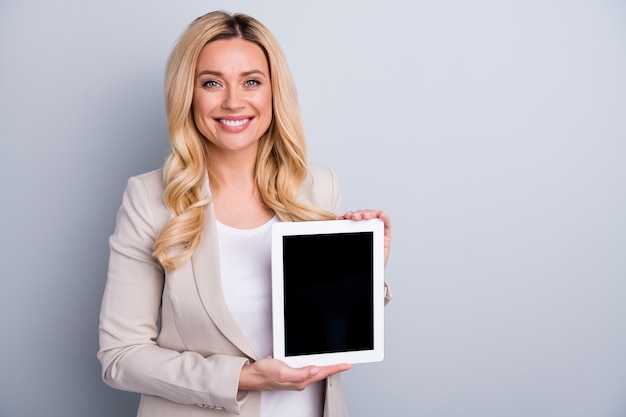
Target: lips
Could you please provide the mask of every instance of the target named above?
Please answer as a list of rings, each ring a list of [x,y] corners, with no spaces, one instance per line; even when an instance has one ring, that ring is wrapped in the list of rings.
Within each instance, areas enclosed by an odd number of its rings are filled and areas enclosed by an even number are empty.
[[[242,126],[250,121],[250,118],[246,118],[242,119],[238,119],[236,120],[228,119],[219,119],[218,121],[226,126],[231,127],[238,127]]]

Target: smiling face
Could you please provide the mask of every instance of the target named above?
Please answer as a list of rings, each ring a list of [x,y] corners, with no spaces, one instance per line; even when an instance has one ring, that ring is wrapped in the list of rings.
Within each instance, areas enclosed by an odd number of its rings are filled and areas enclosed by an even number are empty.
[[[267,130],[272,120],[272,92],[268,62],[261,48],[254,43],[237,38],[213,41],[204,46],[199,55],[195,73],[195,84],[192,105],[196,127],[209,142],[209,148],[212,156],[237,152],[255,158],[259,139]]]

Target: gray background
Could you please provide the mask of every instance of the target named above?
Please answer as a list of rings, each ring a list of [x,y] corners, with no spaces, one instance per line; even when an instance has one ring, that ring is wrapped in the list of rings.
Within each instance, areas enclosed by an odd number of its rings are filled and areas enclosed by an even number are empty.
[[[110,0],[102,3],[71,0],[0,0],[0,177],[2,181],[0,327],[0,416],[134,417],[139,396],[112,390],[102,383],[96,358],[98,311],[105,279],[109,237],[127,177],[161,166],[168,149],[162,99],[163,65],[174,41],[192,18],[214,9],[249,12],[264,22],[282,42],[297,82],[310,145],[310,160],[333,167],[343,181],[345,209],[380,208],[389,212],[394,222],[392,258],[386,272],[396,299],[386,308],[386,358],[382,363],[358,365],[343,378],[352,416],[621,417],[626,414],[626,4],[622,0],[342,1],[218,1]]]

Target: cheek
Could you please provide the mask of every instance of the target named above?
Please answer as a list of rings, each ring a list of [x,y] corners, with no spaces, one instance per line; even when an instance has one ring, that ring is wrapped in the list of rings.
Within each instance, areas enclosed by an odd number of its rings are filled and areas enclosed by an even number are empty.
[[[192,101],[191,109],[193,114],[194,121],[198,121],[200,115],[202,114],[200,106],[195,97],[194,97]]]
[[[201,114],[202,114],[200,110],[196,105],[192,105],[192,113],[194,122],[199,129],[202,129],[202,119]]]
[[[203,109],[206,107],[202,101],[194,97],[194,98],[192,102],[192,109],[196,115],[200,115],[203,113]]]
[[[258,107],[263,109],[264,116],[268,118],[270,120],[272,119],[273,111],[273,105],[272,98],[271,94],[269,94],[265,96],[261,99]]]
[[[206,110],[206,106],[203,105],[203,103],[198,103],[194,101],[191,107],[193,119],[195,125],[200,134],[206,138],[212,136],[210,129],[210,125],[207,121]]]
[[[210,101],[206,99],[194,97],[191,108],[193,113],[194,120],[197,125],[205,120],[208,114],[210,113],[211,105]]]
[[[192,105],[191,105],[193,112],[199,116],[208,114],[217,106],[219,105],[219,99],[217,96],[201,91],[196,91],[192,99]]]

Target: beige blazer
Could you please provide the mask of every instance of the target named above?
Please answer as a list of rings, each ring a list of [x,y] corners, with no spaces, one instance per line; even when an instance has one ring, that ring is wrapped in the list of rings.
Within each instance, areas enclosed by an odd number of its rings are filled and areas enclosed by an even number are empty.
[[[112,387],[142,394],[138,414],[145,417],[220,416],[237,415],[255,417],[260,415],[260,391],[238,392],[238,378],[242,366],[257,359],[251,347],[228,310],[222,291],[215,216],[212,204],[207,206],[202,240],[191,260],[172,272],[165,271],[152,255],[152,246],[159,231],[172,216],[163,203],[162,169],[129,179],[117,217],[116,229],[110,239],[110,254],[108,276],[102,302],[99,328],[100,348],[97,355],[102,365],[103,380]],[[298,195],[299,201],[328,210],[340,214],[341,195],[337,180],[332,170],[312,165],[309,176]],[[338,374],[326,379],[324,417],[347,417]],[[209,195],[208,181],[203,190]]]

